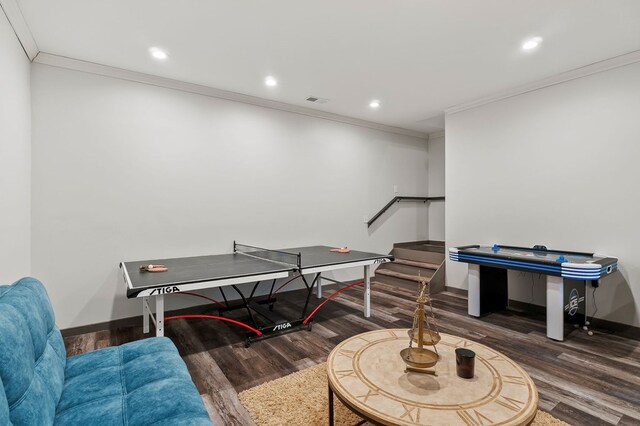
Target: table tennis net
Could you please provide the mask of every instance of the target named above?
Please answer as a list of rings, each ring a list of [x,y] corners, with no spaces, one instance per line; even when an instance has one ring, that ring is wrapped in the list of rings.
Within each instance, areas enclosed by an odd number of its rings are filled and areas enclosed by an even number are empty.
[[[234,252],[252,257],[290,266],[300,269],[301,265],[301,253],[292,253],[279,250],[275,250],[242,244],[234,242]]]

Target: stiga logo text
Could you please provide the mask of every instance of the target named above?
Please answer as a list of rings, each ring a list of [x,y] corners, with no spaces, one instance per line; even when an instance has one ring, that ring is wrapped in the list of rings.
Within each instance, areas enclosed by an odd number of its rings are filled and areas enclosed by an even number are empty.
[[[287,329],[292,327],[292,326],[288,321],[287,323],[279,324],[276,325],[273,329],[273,331],[279,331]]]
[[[168,294],[172,293],[181,292],[180,291],[179,287],[175,286],[168,286],[170,287],[157,288],[153,289],[150,293],[149,295],[151,296],[155,295]]]

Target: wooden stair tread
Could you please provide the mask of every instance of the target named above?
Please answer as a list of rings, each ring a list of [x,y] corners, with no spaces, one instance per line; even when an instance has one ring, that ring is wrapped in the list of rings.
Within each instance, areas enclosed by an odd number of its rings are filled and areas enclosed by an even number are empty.
[[[378,269],[384,270],[388,270],[409,275],[417,276],[419,275],[429,277],[433,275],[436,271],[435,269],[427,268],[422,268],[414,266],[403,264],[393,261],[380,266]]]
[[[395,258],[394,262],[397,263],[416,267],[437,270],[440,266],[440,264],[424,262],[415,261],[406,259],[399,258]]]
[[[398,288],[404,288],[410,291],[415,292],[418,288],[419,283],[414,282],[416,281],[407,280],[400,278],[394,277],[387,275],[376,275],[371,278],[372,282],[381,283],[390,286]]]
[[[398,258],[418,262],[439,264],[445,260],[445,256],[444,253],[429,252],[429,251],[414,250],[402,247],[397,247],[393,249],[394,258]]]
[[[443,241],[431,240],[423,240],[419,241],[414,241],[394,243],[394,248],[399,247],[423,246],[425,245],[434,246],[439,246],[444,248],[445,244],[445,242]]]
[[[426,244],[424,245],[420,245],[406,246],[394,247],[396,248],[400,248],[415,251],[429,252],[438,253],[445,253],[444,247],[440,246],[430,245]]]
[[[386,269],[378,269],[375,274],[385,275],[403,279],[411,281],[420,282],[421,279],[425,279],[428,284],[432,278],[429,277],[419,277],[416,275],[412,275],[394,271]]]

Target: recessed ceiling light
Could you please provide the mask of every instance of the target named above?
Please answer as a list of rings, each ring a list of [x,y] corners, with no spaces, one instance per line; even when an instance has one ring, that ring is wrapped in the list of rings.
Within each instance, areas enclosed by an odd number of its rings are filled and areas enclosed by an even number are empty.
[[[539,46],[539,44],[544,40],[540,37],[533,37],[533,38],[526,40],[522,45],[522,49],[525,50],[530,50],[534,49]]]
[[[380,101],[378,100],[372,100],[369,105],[372,108],[378,108],[380,105]]]
[[[168,54],[163,50],[157,47],[152,47],[148,49],[152,57],[158,60],[164,60],[168,58]]]
[[[272,76],[267,76],[265,79],[265,84],[270,87],[273,87],[277,85],[277,80]]]

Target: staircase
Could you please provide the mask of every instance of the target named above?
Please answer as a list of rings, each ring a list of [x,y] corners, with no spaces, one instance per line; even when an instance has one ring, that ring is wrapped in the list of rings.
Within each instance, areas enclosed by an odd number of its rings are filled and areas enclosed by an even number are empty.
[[[445,247],[443,241],[419,241],[415,242],[396,243],[391,253],[396,258],[393,262],[382,264],[376,270],[372,281],[413,290],[417,289],[418,282],[422,277],[426,278],[430,286],[430,292],[434,294],[444,290],[445,282]]]

